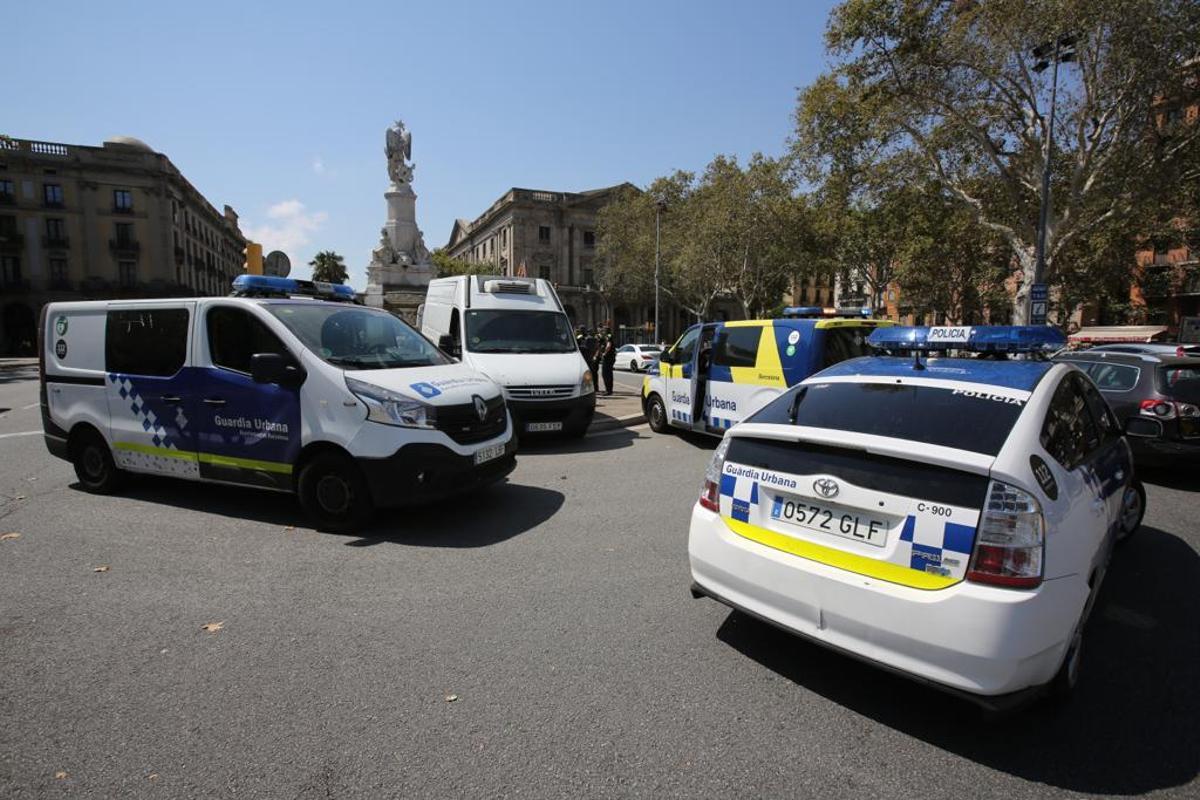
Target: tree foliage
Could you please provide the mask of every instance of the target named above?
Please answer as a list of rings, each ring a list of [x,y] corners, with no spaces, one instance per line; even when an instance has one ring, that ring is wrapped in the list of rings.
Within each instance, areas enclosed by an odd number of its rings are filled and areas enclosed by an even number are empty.
[[[437,272],[438,277],[445,277],[457,275],[494,274],[499,271],[497,266],[489,262],[474,262],[466,260],[452,258],[444,248],[437,248],[431,252],[431,260]]]
[[[309,264],[312,269],[312,280],[340,284],[344,284],[348,278],[348,273],[342,256],[333,251],[319,251]]]
[[[1184,92],[1185,64],[1197,54],[1200,4],[1187,0],[846,0],[832,12],[825,40],[836,67],[799,94],[792,152],[801,173],[847,199],[878,187],[933,180],[974,218],[976,224],[1001,240],[1023,277],[1013,316],[1023,320],[1026,294],[1033,278],[1042,171],[1045,164],[1051,70],[1035,71],[1031,48],[1065,34],[1074,35],[1077,61],[1061,66],[1053,144],[1051,208],[1046,242],[1047,281],[1058,284],[1078,277],[1079,245],[1107,226],[1120,228],[1143,214],[1200,136],[1200,125],[1168,131],[1153,124],[1156,103]]]

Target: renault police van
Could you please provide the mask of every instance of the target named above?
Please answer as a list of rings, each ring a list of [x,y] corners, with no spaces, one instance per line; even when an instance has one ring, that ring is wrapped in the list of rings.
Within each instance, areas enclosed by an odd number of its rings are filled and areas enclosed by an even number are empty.
[[[1007,360],[1009,353],[1049,354],[1066,342],[1062,333],[1050,327],[977,327],[877,329],[869,339],[886,355],[848,360],[816,373],[729,432],[714,453],[691,517],[689,553],[694,595],[710,597],[843,653],[994,707],[1010,706],[1051,688],[1065,695],[1077,684],[1086,625],[1104,578],[1113,545],[1138,530],[1146,505],[1120,425],[1090,380],[1076,366],[1040,359]],[[947,349],[984,353],[987,357],[923,357]]]
[[[126,473],[145,473],[295,492],[307,513],[323,529],[350,530],[364,522],[372,508],[432,500],[499,480],[515,467],[515,441],[502,393],[493,381],[465,365],[457,364],[402,321],[385,312],[356,305],[349,287],[260,276],[240,276],[234,283],[234,297],[54,303],[44,307],[39,331],[42,418],[49,452],[72,462],[82,487],[93,492],[112,492]]]
[[[586,362],[579,352],[569,320],[552,285],[544,279],[474,275],[431,280],[417,323],[423,333],[440,347],[501,385],[519,433],[563,433],[569,436],[583,436],[592,420],[595,406],[595,386]]]
[[[642,404],[652,431],[663,433],[673,428],[719,435],[814,372],[832,364],[868,353],[866,338],[877,327],[892,326],[892,321],[855,318],[726,321],[698,324],[688,329],[673,346],[660,354],[658,373],[643,377]]]

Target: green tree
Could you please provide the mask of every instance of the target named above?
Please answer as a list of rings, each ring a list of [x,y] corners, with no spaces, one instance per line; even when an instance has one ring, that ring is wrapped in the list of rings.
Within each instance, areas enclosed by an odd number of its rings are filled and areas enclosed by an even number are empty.
[[[348,273],[342,256],[333,251],[319,251],[309,264],[312,269],[312,280],[340,284],[344,284],[348,278]]]
[[[1064,274],[1056,268],[1074,241],[1087,238],[1094,230],[1138,215],[1200,131],[1200,125],[1167,138],[1151,124],[1156,98],[1179,95],[1185,75],[1181,66],[1197,53],[1194,31],[1200,26],[1200,5],[1191,0],[1001,0],[946,2],[939,0],[846,0],[832,12],[825,42],[836,63],[834,69],[799,94],[792,152],[804,174],[830,179],[849,193],[864,183],[934,180],[973,215],[978,224],[1000,237],[1023,278],[1013,315],[1022,321],[1028,288],[1032,281],[1052,71],[1036,72],[1030,50],[1067,32],[1075,37],[1076,61],[1061,68],[1053,149],[1051,207],[1046,246],[1047,281],[1061,284]]]
[[[438,248],[431,252],[431,259],[439,277],[445,277],[457,275],[494,274],[499,271],[495,265],[489,262],[473,262],[465,260],[452,258],[444,248]]]

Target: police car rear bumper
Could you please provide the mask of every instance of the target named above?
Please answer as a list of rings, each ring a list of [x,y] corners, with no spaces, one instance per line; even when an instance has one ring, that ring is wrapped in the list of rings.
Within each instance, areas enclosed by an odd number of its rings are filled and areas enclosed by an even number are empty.
[[[1072,630],[1087,597],[1086,582],[1071,577],[1048,581],[1035,590],[1017,591],[964,582],[936,591],[921,590],[881,581],[778,551],[734,534],[716,514],[696,505],[693,511],[688,548],[695,591],[828,647],[963,696],[988,707],[1007,707],[1024,699],[1052,679],[1064,657]]]
[[[358,462],[369,485],[373,501],[377,507],[397,507],[425,503],[473,490],[501,480],[515,468],[516,438],[512,437],[506,442],[503,455],[479,465],[474,464],[474,455],[460,455],[447,447],[434,443],[415,443],[404,445],[391,456],[384,458],[360,458]]]

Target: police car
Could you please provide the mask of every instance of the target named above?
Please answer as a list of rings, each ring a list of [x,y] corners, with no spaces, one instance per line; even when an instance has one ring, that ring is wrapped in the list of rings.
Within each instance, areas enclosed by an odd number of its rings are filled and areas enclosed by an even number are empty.
[[[1007,705],[1050,687],[1066,694],[1077,681],[1086,620],[1104,576],[1112,544],[1139,528],[1146,500],[1119,425],[1092,383],[1074,366],[1033,358],[1005,360],[1010,353],[1043,354],[1062,347],[1062,333],[1042,327],[899,328],[872,332],[869,343],[888,355],[852,359],[815,374],[725,434],[709,465],[690,523],[689,550],[694,596],[706,596],[853,656],[994,706]],[[949,348],[976,352],[986,357],[928,357]]]
[[[244,274],[235,280],[232,297],[127,301],[51,303],[44,307],[38,331],[44,439],[51,453],[72,462],[82,487],[93,492],[113,492],[125,473],[147,473],[294,492],[319,527],[352,531],[374,508],[430,500],[499,480],[515,467],[515,439],[501,390],[490,378],[453,361],[405,323],[386,312],[355,305],[350,287]]]
[[[643,380],[642,407],[652,430],[661,433],[679,429],[719,435],[817,370],[843,360],[869,353],[865,338],[876,328],[893,325],[892,321],[857,318],[834,318],[826,319],[785,319],[732,321],[697,324],[688,329],[672,347],[660,354],[657,370],[650,368]]]

